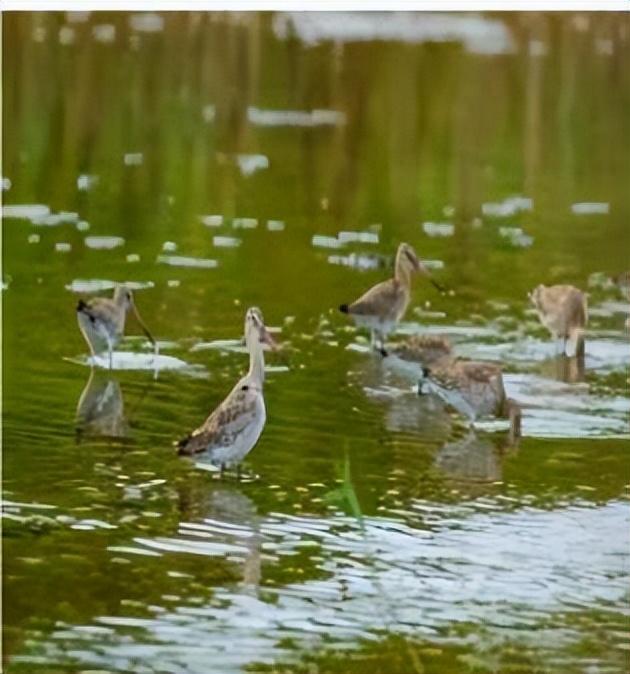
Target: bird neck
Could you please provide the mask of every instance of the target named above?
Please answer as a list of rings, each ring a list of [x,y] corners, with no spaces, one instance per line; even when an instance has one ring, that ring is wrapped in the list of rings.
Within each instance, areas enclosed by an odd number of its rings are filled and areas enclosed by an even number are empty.
[[[117,286],[114,291],[113,300],[116,305],[121,308],[125,308],[125,303],[126,299],[125,295],[124,288]]]
[[[264,381],[264,353],[262,344],[256,339],[249,347],[250,363],[248,376],[253,383],[259,385],[261,388]]]
[[[398,283],[405,288],[409,290],[411,283],[411,273],[408,267],[403,260],[402,256],[398,255],[396,259],[395,268],[395,278]]]

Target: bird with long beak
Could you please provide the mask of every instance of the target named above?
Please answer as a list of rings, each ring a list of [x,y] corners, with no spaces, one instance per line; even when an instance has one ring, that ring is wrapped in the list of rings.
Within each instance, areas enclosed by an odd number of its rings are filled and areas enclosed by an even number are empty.
[[[339,308],[342,313],[349,314],[357,326],[371,329],[371,347],[376,349],[384,356],[388,355],[385,349],[385,339],[404,315],[409,304],[411,293],[411,278],[414,273],[420,273],[428,277],[431,283],[439,290],[443,292],[444,288],[432,278],[431,274],[427,267],[420,261],[413,248],[408,243],[401,243],[398,248],[395,261],[395,273],[393,278],[377,284],[371,288],[351,304],[342,304]]]
[[[450,342],[446,337],[434,335],[414,335],[393,347],[393,354],[406,361],[418,363],[422,369],[422,377],[418,386],[418,393],[430,392],[438,396],[448,405],[467,417],[471,425],[479,418],[492,417],[509,419],[511,435],[515,437],[521,434],[521,410],[519,404],[507,397],[501,367],[495,363],[460,359],[454,353]]]
[[[260,309],[254,307],[247,310],[245,318],[245,341],[249,354],[250,364],[248,373],[240,379],[220,405],[213,411],[201,426],[177,443],[178,453],[182,455],[198,455],[202,461],[207,461],[223,470],[227,467],[238,466],[258,442],[266,421],[266,412],[263,394],[264,372],[264,344],[275,350],[277,346],[266,327]]]
[[[124,285],[117,285],[111,299],[98,297],[86,300],[80,299],[77,306],[77,316],[79,327],[89,347],[93,357],[103,350],[103,345],[107,349],[109,358],[109,366],[112,370],[113,360],[113,349],[120,341],[124,333],[125,323],[127,312],[131,309],[143,331],[154,347],[155,352],[157,355],[157,344],[142,319],[136,307],[131,289]]]

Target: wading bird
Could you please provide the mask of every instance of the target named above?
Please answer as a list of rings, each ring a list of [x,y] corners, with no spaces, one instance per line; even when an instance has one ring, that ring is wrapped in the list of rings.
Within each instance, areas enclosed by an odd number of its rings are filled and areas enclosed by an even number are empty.
[[[178,453],[182,455],[199,455],[199,459],[206,460],[223,470],[227,467],[240,464],[244,458],[255,446],[265,425],[266,413],[263,394],[264,368],[263,344],[268,344],[273,350],[277,346],[264,324],[262,313],[258,308],[251,308],[246,311],[245,324],[245,342],[250,356],[250,365],[248,373],[241,378],[221,404],[215,409],[200,427],[177,443]]]
[[[371,288],[351,304],[342,304],[339,308],[342,313],[349,314],[359,327],[365,327],[371,329],[371,345],[386,357],[385,340],[388,335],[404,315],[409,304],[411,291],[411,277],[413,273],[421,273],[427,276],[433,285],[440,291],[444,291],[443,287],[432,278],[430,272],[417,256],[414,250],[409,244],[401,243],[398,248],[395,261],[395,273],[393,278],[377,284]]]
[[[472,425],[478,418],[491,416],[509,419],[511,436],[518,437],[521,431],[521,407],[513,400],[506,396],[501,368],[492,362],[472,361],[457,358],[448,339],[442,336],[426,335],[415,335],[393,347],[392,352],[403,360],[419,363],[422,367],[423,378],[418,387],[419,393],[423,393],[425,389],[436,394],[449,405],[467,417]]]
[[[113,363],[112,355],[114,347],[118,344],[124,333],[126,314],[131,309],[146,336],[153,345],[157,355],[157,344],[140,316],[135,304],[132,291],[124,285],[117,285],[111,299],[98,297],[86,300],[80,299],[77,306],[77,316],[79,327],[89,347],[93,357],[103,350],[103,345],[107,348],[109,359],[109,367],[111,370]]]
[[[541,322],[550,332],[555,339],[562,341],[562,351],[569,357],[577,356],[584,357],[584,331],[588,320],[587,297],[581,290],[570,285],[557,285],[547,287],[541,284],[528,294],[530,300],[537,312]]]

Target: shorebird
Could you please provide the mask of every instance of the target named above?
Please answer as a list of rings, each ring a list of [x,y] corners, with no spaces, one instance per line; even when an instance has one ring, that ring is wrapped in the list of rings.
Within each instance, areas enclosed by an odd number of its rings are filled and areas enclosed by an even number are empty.
[[[246,311],[245,322],[245,340],[250,359],[250,365],[248,373],[240,379],[222,403],[215,409],[201,426],[177,443],[178,453],[182,455],[201,455],[223,471],[226,467],[238,465],[257,443],[265,424],[266,414],[263,392],[264,372],[263,344],[268,344],[273,350],[277,346],[264,324],[262,313],[258,308],[251,308]]]
[[[418,386],[418,393],[424,393],[424,383],[429,392],[433,392],[448,404],[467,417],[472,425],[479,417],[492,416],[509,419],[511,431],[515,437],[520,435],[521,410],[518,404],[506,396],[501,368],[493,363],[478,361],[470,361],[457,358],[453,352],[450,342],[444,336],[414,336],[394,347],[393,353],[402,359],[419,363],[422,367],[423,377]]]
[[[140,316],[135,304],[131,289],[123,285],[116,285],[112,299],[97,297],[86,300],[80,299],[77,306],[77,316],[79,327],[90,349],[92,356],[96,356],[98,350],[105,344],[109,357],[109,368],[112,369],[113,362],[112,357],[113,349],[119,342],[124,332],[125,322],[127,312],[132,309],[137,320],[146,336],[153,345],[157,355],[157,344]]]
[[[450,342],[446,337],[439,335],[412,335],[403,341],[397,343],[390,347],[390,352],[403,360],[416,363],[428,368],[438,363],[444,364],[453,362],[455,359]]]
[[[371,329],[371,345],[379,351],[384,356],[388,355],[385,349],[385,339],[405,313],[410,300],[411,286],[411,277],[413,273],[421,273],[427,276],[433,285],[440,291],[444,291],[443,287],[432,278],[430,272],[417,256],[414,250],[409,244],[401,243],[398,248],[395,261],[395,274],[393,278],[377,284],[371,288],[351,304],[343,304],[338,308],[342,313],[349,314],[357,325]]]
[[[579,289],[569,285],[558,285],[547,287],[541,284],[534,289],[528,296],[536,310],[541,322],[550,332],[555,340],[562,340],[562,351],[569,357],[584,355],[584,330],[588,321],[587,299],[585,294]]]

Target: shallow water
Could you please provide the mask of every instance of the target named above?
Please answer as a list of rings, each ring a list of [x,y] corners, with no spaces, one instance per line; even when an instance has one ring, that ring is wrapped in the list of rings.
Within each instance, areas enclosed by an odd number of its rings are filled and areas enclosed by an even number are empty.
[[[242,671],[527,672],[627,672],[630,562],[628,483],[628,302],[610,279],[627,268],[630,161],[622,140],[629,136],[628,18],[612,15],[516,16],[236,14],[4,15],[5,139],[3,159],[4,453],[4,667],[7,672],[238,672]],[[415,333],[448,334],[458,355],[502,363],[507,393],[523,405],[523,437],[514,445],[502,420],[480,420],[474,428],[432,396],[415,393],[421,370],[394,357],[378,358],[336,308],[391,272],[392,254],[401,239],[411,242],[449,292],[442,295],[420,279],[396,340]],[[201,423],[248,365],[241,339],[244,311],[258,304],[282,349],[266,355],[267,426],[238,483],[176,456],[171,443]],[[160,345],[156,357],[131,316],[111,371],[105,356],[92,368],[73,312],[79,297],[108,292],[121,280],[134,287],[137,306]],[[556,355],[556,348],[527,305],[526,293],[539,283],[574,283],[590,292],[591,317],[583,365]]]

